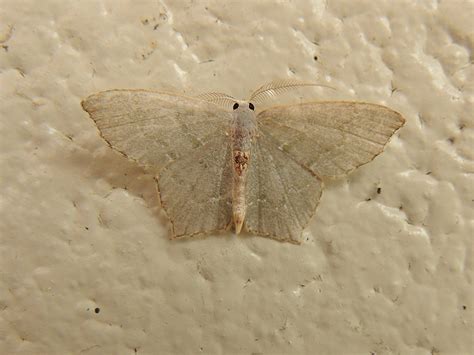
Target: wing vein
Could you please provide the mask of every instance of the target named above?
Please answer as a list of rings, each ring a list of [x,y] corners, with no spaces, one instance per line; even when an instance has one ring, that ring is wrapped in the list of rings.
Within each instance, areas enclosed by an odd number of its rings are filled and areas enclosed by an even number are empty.
[[[297,219],[300,226],[301,227],[302,225],[299,214],[297,213],[295,208],[292,202],[288,196],[288,191],[286,187],[280,172],[278,168],[275,163],[275,158],[273,154],[269,151],[267,151],[268,154],[272,156],[271,163],[274,169],[282,187],[284,193],[283,195],[287,203],[291,208],[293,212],[293,214],[296,218]]]
[[[349,135],[353,136],[366,141],[380,146],[381,144],[378,142],[371,139],[367,137],[362,136],[346,130],[335,127],[332,127],[327,125],[323,125],[319,123],[313,123],[317,126],[331,130],[348,134]],[[310,136],[303,131],[295,127],[293,127],[274,121],[269,121],[276,125],[280,127],[291,129],[302,134],[312,141],[314,141]]]

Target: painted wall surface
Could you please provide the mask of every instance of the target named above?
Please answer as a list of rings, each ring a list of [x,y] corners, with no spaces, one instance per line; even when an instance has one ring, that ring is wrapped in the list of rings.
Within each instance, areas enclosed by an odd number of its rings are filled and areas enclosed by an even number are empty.
[[[474,219],[473,25],[474,2],[466,0],[425,1],[381,0],[282,1],[98,0],[71,1],[1,0],[0,9],[0,354],[467,354],[473,352],[473,285],[472,242]],[[167,221],[157,196],[153,176],[108,148],[79,102],[90,93],[113,88],[151,88],[190,94],[217,91],[244,98],[256,87],[275,78],[293,78],[317,81],[335,88],[314,88],[314,100],[344,99],[379,103],[401,112],[408,121],[378,157],[346,178],[328,183],[316,214],[305,232],[305,242],[299,246],[251,236],[224,235],[169,241]]]

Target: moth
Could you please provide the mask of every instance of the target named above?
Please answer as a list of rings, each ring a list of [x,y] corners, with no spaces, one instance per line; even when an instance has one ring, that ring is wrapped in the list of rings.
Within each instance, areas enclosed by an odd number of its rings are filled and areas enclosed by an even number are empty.
[[[239,100],[222,93],[209,93],[194,97],[160,91],[138,90],[112,90],[96,93],[82,101],[82,106],[96,124],[101,136],[112,148],[141,165],[154,170],[161,204],[171,223],[171,237],[183,237],[226,230],[233,226],[237,234],[244,230],[249,233],[300,244],[302,232],[314,214],[322,193],[324,179],[344,176],[355,168],[368,162],[381,153],[389,139],[404,123],[404,118],[398,113],[386,107],[370,103],[338,101],[309,102],[268,108],[256,114],[256,104],[287,89],[314,84],[292,80],[281,80],[266,84],[255,90],[248,100]]]

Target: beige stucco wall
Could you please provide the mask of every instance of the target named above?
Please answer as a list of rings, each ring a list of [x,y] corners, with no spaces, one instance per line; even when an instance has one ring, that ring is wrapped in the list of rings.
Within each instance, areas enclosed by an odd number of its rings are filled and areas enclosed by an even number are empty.
[[[473,1],[456,0],[434,1],[369,0],[259,1],[131,1],[1,0],[0,13],[0,354],[467,354],[473,351],[472,252],[474,182],[473,65]],[[337,89],[316,89],[314,98],[360,100],[384,104],[402,113],[407,121],[380,156],[348,177],[328,185],[314,219],[305,232],[306,242],[298,246],[252,236],[235,237],[232,233],[190,240],[168,241],[167,222],[156,195],[153,177],[106,146],[86,113],[81,109],[80,100],[92,92],[113,88],[142,88],[163,89],[192,94],[219,90],[244,99],[252,89],[274,78],[312,79]]]

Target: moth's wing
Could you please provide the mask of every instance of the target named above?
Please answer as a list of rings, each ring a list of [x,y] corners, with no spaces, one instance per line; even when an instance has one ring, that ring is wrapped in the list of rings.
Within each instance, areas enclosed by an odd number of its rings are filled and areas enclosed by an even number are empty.
[[[195,234],[225,230],[231,222],[232,210],[231,190],[232,184],[232,163],[229,138],[223,131],[217,133],[212,137],[208,139],[207,143],[189,152],[178,160],[169,164],[162,170],[157,179],[161,202],[172,224],[173,237],[191,236]]]
[[[320,177],[333,177],[345,174],[357,167],[370,161],[382,151],[384,146],[395,131],[404,124],[404,119],[400,114],[386,107],[374,104],[354,102],[314,102],[287,106],[273,107],[263,111],[258,115],[259,129],[275,143],[278,147],[292,158],[309,169]]]
[[[288,241],[300,244],[302,231],[306,226],[316,209],[322,192],[322,183],[314,173],[302,166],[275,145],[272,137],[261,131],[253,146],[249,165],[247,187],[247,209],[244,227],[248,232],[284,241]]]
[[[199,99],[173,94],[141,90],[110,90],[91,95],[82,102],[83,107],[95,122],[103,138],[116,150],[146,166],[155,166],[158,171],[172,161],[178,160],[189,152],[202,146],[210,141],[217,133],[227,131],[232,114],[211,103]]]

